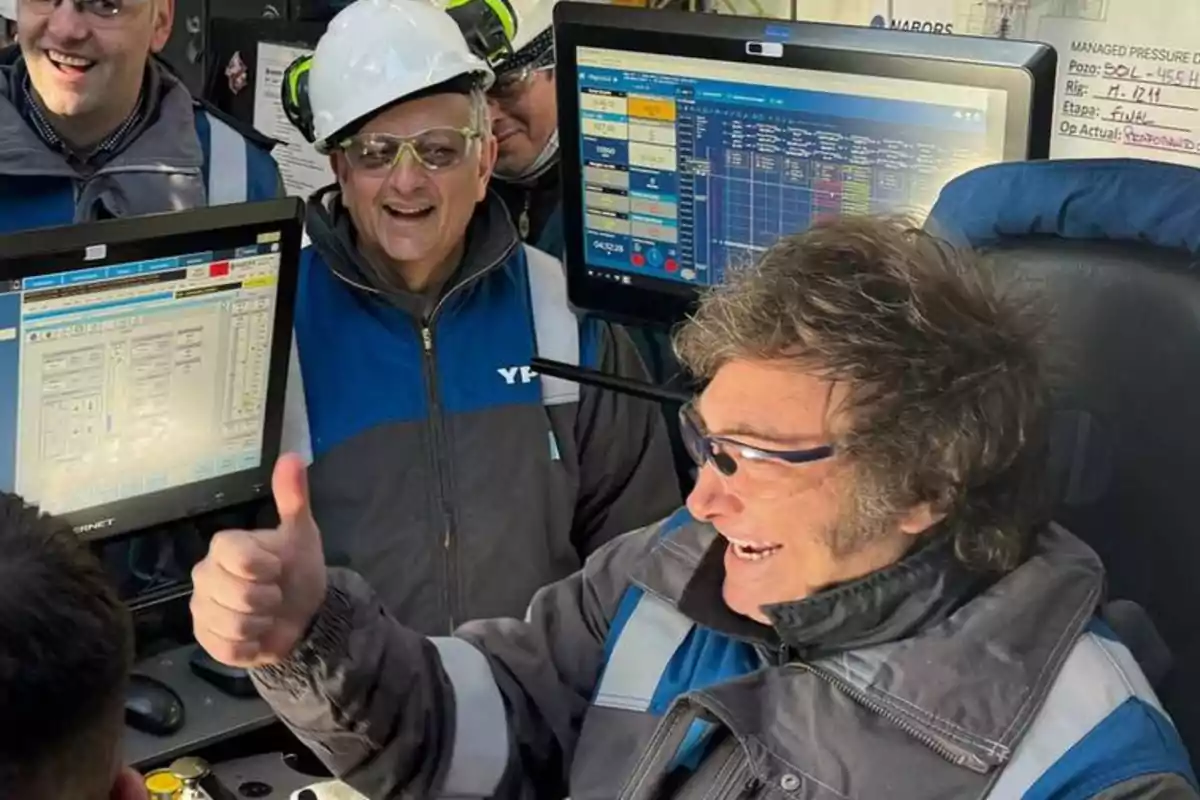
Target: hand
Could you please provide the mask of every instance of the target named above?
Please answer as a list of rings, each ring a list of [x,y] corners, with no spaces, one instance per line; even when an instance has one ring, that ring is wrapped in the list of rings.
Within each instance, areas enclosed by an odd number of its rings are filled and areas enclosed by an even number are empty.
[[[287,658],[298,644],[324,601],[327,589],[327,577],[320,533],[310,511],[305,466],[296,455],[283,455],[277,463],[273,475],[272,487],[280,521],[277,530],[223,531],[213,537],[208,554],[192,571],[193,593],[190,604],[196,641],[217,661],[235,667],[256,667],[277,663]]]

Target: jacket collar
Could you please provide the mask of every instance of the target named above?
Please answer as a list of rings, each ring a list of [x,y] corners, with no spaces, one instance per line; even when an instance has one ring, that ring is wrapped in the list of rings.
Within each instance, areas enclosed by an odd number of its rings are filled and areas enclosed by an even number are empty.
[[[490,189],[483,203],[479,203],[467,229],[466,244],[462,261],[437,298],[430,298],[406,290],[383,278],[358,250],[355,232],[349,215],[341,201],[339,187],[333,185],[314,193],[307,203],[306,218],[307,232],[313,245],[331,271],[346,284],[363,292],[381,297],[415,317],[421,318],[428,315],[436,302],[485,273],[501,267],[519,244],[517,232],[500,199]]]
[[[935,537],[919,545],[901,561],[869,575],[831,587],[803,600],[773,605],[764,609],[772,624],[768,627],[731,612],[722,600],[726,543],[711,527],[693,521],[673,533],[659,548],[638,577],[645,587],[669,600],[697,623],[735,637],[775,648],[784,647],[793,656],[807,661],[841,651],[902,639],[942,619],[985,587],[988,579],[963,568],[953,556],[953,544],[945,537]]]
[[[829,588],[803,600],[770,606],[764,609],[780,639],[802,657],[809,660],[836,652],[861,648],[905,638],[943,619],[989,584],[989,577],[970,572],[955,559],[951,538],[935,535],[897,563],[867,576]]]
[[[993,583],[974,577],[956,564],[948,542],[935,540],[894,566],[803,600],[769,608],[773,629],[749,622],[725,609],[720,592],[724,543],[710,527],[689,519],[663,538],[634,574],[634,582],[669,601],[697,623],[737,637],[781,649],[788,663],[802,662],[808,669],[798,673],[781,672],[779,680],[815,673],[855,696],[862,704],[890,717],[942,754],[981,773],[1007,760],[1013,747],[1031,723],[1062,664],[1101,600],[1105,579],[1100,559],[1087,545],[1057,525],[1048,527],[1036,536],[1029,559]],[[742,707],[752,714],[753,702],[723,703],[724,707]]]

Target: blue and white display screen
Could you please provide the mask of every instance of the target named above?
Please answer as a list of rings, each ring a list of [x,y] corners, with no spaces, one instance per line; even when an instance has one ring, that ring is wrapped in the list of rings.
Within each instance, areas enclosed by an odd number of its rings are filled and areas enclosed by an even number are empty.
[[[70,513],[258,467],[262,456],[264,420],[281,255],[278,234],[262,234],[256,243],[228,250],[125,263],[104,263],[0,284],[0,408],[0,489],[17,492],[50,513]]]
[[[751,261],[782,235],[800,231],[824,217],[858,213],[903,212],[922,220],[947,180],[977,166],[1003,159],[1006,93],[990,89],[581,47],[577,49],[586,261],[589,275],[635,284],[649,280],[702,287],[722,283],[726,269]]]

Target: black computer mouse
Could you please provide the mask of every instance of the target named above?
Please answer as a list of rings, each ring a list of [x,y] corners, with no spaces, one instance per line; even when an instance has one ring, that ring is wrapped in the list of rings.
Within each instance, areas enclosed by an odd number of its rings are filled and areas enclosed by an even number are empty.
[[[182,728],[185,718],[185,710],[183,702],[177,693],[163,682],[145,675],[132,674],[126,695],[124,710],[126,724],[138,731],[154,735],[165,736],[175,733]]]

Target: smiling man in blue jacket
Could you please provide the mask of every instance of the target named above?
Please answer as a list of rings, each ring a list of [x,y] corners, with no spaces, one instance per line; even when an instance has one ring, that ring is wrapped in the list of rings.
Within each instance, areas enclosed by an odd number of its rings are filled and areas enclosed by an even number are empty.
[[[591,552],[629,527],[648,523],[678,504],[679,493],[661,414],[655,404],[535,374],[530,365],[535,355],[644,379],[644,368],[629,338],[614,326],[577,317],[568,306],[564,271],[559,260],[523,244],[501,201],[488,188],[497,148],[488,123],[485,89],[493,77],[486,63],[473,54],[451,16],[422,0],[360,0],[335,17],[311,61],[289,70],[288,86],[308,85],[288,107],[319,151],[329,153],[339,183],[310,198],[306,226],[313,245],[304,252],[296,312],[297,371],[290,377],[284,447],[310,456],[314,511],[331,535],[325,545],[330,562],[348,564],[366,576],[395,615],[426,633],[447,633],[463,621],[484,616],[522,616],[535,590],[576,570]]]
[[[156,57],[171,33],[175,0],[18,0],[18,45],[0,53],[0,234],[25,229],[271,198],[283,195],[278,170],[270,155],[271,141],[249,131],[241,132],[200,104]]]

